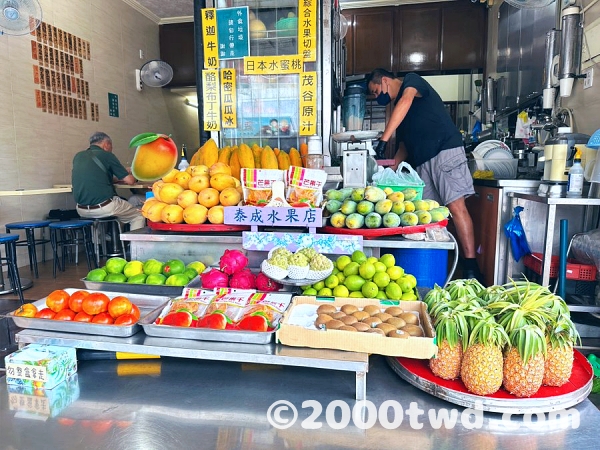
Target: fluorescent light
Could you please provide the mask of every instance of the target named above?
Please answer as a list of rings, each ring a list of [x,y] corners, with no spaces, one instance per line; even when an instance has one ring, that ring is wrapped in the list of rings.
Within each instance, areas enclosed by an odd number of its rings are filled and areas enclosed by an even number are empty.
[[[193,101],[188,98],[185,99],[185,104],[192,107],[197,108],[198,108],[199,105],[198,104],[196,101]]]

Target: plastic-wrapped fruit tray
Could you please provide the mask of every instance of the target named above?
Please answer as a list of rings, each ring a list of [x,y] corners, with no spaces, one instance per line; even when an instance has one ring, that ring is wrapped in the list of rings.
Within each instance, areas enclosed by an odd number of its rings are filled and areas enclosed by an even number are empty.
[[[442,399],[465,407],[478,408],[492,412],[522,414],[553,411],[568,408],[585,400],[591,391],[594,374],[591,366],[585,357],[579,351],[575,350],[573,368],[571,377],[567,383],[560,387],[542,386],[537,393],[528,398],[519,398],[509,393],[502,388],[493,395],[481,396],[469,393],[461,380],[445,380],[434,375],[429,367],[429,360],[422,360],[406,358],[388,358],[388,363],[400,377],[414,386],[430,394]]]
[[[331,226],[325,226],[319,229],[320,232],[331,234],[358,235],[362,236],[367,239],[370,239],[384,236],[401,235],[420,233],[424,233],[428,228],[439,228],[446,227],[448,223],[448,218],[442,221],[434,223],[411,226],[388,228],[376,228],[372,229],[364,228],[355,229],[343,228],[338,228]]]

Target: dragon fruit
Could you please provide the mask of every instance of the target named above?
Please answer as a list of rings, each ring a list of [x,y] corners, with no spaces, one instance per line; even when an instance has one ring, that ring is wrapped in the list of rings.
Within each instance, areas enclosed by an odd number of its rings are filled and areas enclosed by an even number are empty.
[[[256,289],[260,291],[267,292],[272,292],[280,290],[282,287],[282,285],[278,283],[264,274],[264,273],[260,272],[256,277]]]
[[[248,263],[248,259],[241,251],[237,250],[230,250],[226,249],[224,253],[221,257],[219,262],[220,270],[227,274],[231,275],[245,268]]]
[[[228,287],[229,283],[229,278],[227,274],[215,268],[214,268],[209,271],[205,272],[200,275],[201,279],[202,287],[206,289],[212,289],[220,287]]]
[[[247,268],[236,272],[230,277],[229,286],[233,288],[246,289],[256,289],[256,279],[254,274],[250,271],[251,270]]]

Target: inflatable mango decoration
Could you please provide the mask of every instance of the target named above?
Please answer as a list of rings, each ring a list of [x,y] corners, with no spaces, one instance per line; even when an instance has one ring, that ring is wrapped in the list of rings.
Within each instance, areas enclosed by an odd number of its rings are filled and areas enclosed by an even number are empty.
[[[178,160],[178,150],[176,145],[172,139],[168,136],[163,134],[149,133],[144,133],[136,136],[130,141],[129,147],[136,147],[131,169],[133,175],[137,180],[144,181],[154,181],[159,179],[168,174],[175,166]]]

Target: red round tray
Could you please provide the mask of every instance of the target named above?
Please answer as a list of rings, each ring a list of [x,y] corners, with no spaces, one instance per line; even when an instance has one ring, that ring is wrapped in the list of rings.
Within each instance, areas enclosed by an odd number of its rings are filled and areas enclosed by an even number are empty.
[[[356,229],[342,228],[338,228],[328,225],[321,228],[318,230],[324,233],[350,235],[360,235],[367,239],[385,236],[399,235],[419,233],[423,233],[429,228],[445,227],[448,223],[448,219],[444,219],[443,221],[427,224],[412,226],[389,228],[377,228],[373,229],[363,228]]]
[[[466,402],[473,401],[482,401],[486,410],[486,400],[495,406],[487,410],[500,412],[510,409],[539,407],[543,409],[545,404],[551,405],[552,409],[556,409],[562,401],[571,405],[578,403],[587,397],[594,377],[592,367],[585,357],[578,351],[574,349],[574,362],[570,380],[564,385],[560,387],[542,386],[534,396],[526,398],[516,397],[502,388],[492,395],[482,396],[470,393],[466,388],[461,380],[445,380],[434,375],[429,367],[429,360],[405,358],[390,358],[393,369],[396,364],[403,369],[404,374],[397,373],[404,379],[407,372],[411,374],[412,384],[424,390],[426,385],[431,384],[436,386],[435,392],[447,391],[445,395],[439,396],[449,401],[459,398]]]
[[[161,231],[190,232],[216,232],[239,231],[246,231],[250,230],[250,226],[240,225],[210,224],[199,224],[195,225],[187,224],[177,224],[157,223],[148,220],[147,224],[150,229]]]

